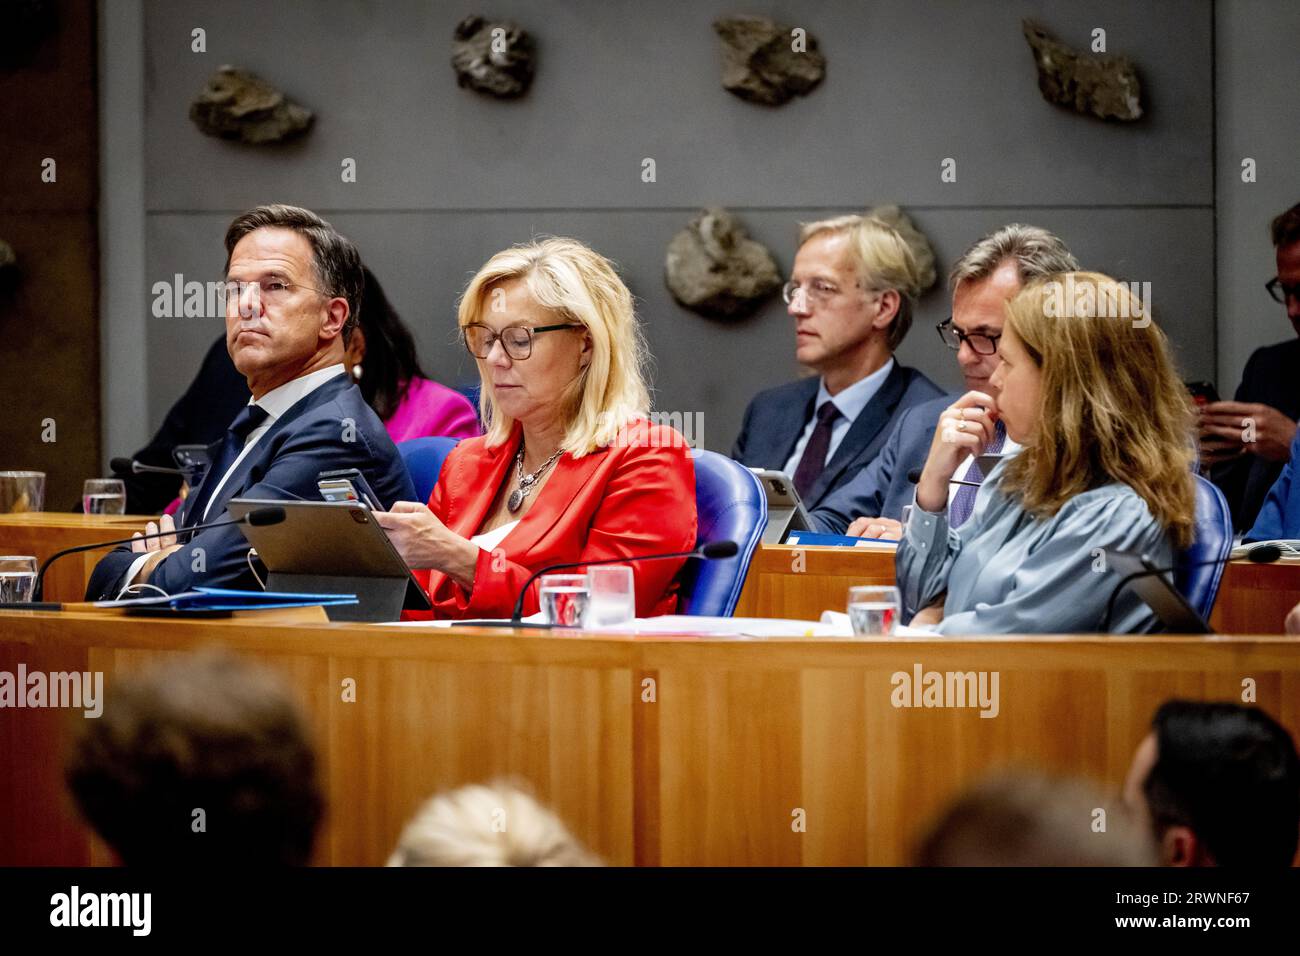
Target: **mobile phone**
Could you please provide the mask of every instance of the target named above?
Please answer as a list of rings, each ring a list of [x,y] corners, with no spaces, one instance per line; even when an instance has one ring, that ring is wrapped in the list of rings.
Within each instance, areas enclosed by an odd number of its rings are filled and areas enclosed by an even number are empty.
[[[1207,381],[1186,382],[1186,387],[1196,405],[1200,407],[1220,400],[1216,387]]]
[[[362,473],[356,468],[323,471],[318,474],[318,488],[324,500],[333,502],[352,501],[362,504],[374,511],[382,510],[377,496],[373,491]]]

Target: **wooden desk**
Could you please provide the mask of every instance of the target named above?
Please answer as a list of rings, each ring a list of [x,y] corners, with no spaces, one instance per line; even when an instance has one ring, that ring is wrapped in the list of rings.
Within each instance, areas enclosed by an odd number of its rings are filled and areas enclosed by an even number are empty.
[[[895,582],[893,553],[853,548],[774,545],[762,545],[754,557],[735,614],[745,616],[817,620],[825,609],[845,611],[849,586],[860,584],[891,584]],[[1286,613],[1300,601],[1300,561],[1259,564],[1235,560],[1227,565],[1210,623],[1216,632],[1236,634],[1282,634]]]
[[[814,546],[768,545],[761,545],[753,558],[734,616],[818,620],[824,610],[846,611],[849,586],[869,584],[890,585],[895,583],[894,552],[861,548]]]
[[[0,514],[0,554],[36,556],[38,564],[57,551],[70,547],[128,537],[135,531],[143,531],[146,521],[156,520],[156,516],[90,515],[67,513],[32,512],[20,514]],[[64,557],[51,566],[44,583],[44,599],[52,601],[82,601],[91,571],[106,551],[94,551]]]
[[[300,625],[218,620],[182,622],[76,613],[0,612],[0,670],[103,670],[108,705],[116,676],[194,646],[221,643],[279,670],[306,713],[318,743],[329,808],[316,859],[322,864],[382,864],[407,818],[424,798],[441,789],[512,774],[526,780],[607,862],[651,865],[900,864],[922,825],[958,790],[990,769],[1012,761],[1097,778],[1116,792],[1156,706],[1171,696],[1240,700],[1243,678],[1254,680],[1260,704],[1300,738],[1300,640],[1280,638],[1083,637],[854,640],[645,638],[334,624]],[[0,711],[0,865],[104,861],[76,820],[62,786],[61,760],[81,712],[24,709]],[[892,706],[892,674],[925,670],[998,672],[999,714],[986,720],[971,708],[901,709]],[[341,681],[356,680],[356,703],[342,702]],[[791,827],[800,810],[807,830]]]

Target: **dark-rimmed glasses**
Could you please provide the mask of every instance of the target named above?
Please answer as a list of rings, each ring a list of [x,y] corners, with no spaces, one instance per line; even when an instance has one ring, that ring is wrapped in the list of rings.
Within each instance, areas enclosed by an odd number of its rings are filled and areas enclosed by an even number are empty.
[[[1285,304],[1288,298],[1294,298],[1300,301],[1300,284],[1284,284],[1279,277],[1275,277],[1265,284],[1265,289],[1273,299],[1281,304]]]
[[[538,327],[531,327],[524,325],[510,325],[498,332],[485,325],[478,323],[471,323],[462,328],[462,339],[467,349],[474,358],[487,359],[495,342],[500,341],[507,356],[514,360],[526,360],[531,354],[533,336],[554,330],[585,328],[581,323],[564,323]]]
[[[982,333],[976,333],[968,334],[955,327],[951,317],[936,326],[942,341],[949,348],[955,351],[959,350],[963,342],[969,345],[974,352],[981,355],[989,356],[997,353],[997,344],[1002,335],[990,335]]]

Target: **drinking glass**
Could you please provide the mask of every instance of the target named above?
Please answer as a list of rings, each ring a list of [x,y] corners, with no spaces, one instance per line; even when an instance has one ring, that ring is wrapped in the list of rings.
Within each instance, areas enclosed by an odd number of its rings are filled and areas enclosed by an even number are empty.
[[[83,489],[83,509],[86,514],[106,514],[119,515],[125,513],[126,497],[124,482],[120,479],[90,479],[85,481]]]
[[[32,556],[0,556],[0,604],[31,601],[37,572],[37,559]]]
[[[635,619],[636,613],[633,568],[627,565],[609,565],[589,568],[590,605],[585,626],[591,628],[624,624]]]
[[[901,601],[898,589],[892,586],[855,586],[850,588],[847,611],[855,636],[888,636],[893,634],[899,614]]]
[[[590,601],[590,592],[587,574],[553,574],[541,576],[540,585],[540,599],[541,609],[546,623],[568,627],[580,627],[584,625]]]
[[[36,471],[0,471],[0,513],[38,512],[43,510],[45,483],[45,473]]]

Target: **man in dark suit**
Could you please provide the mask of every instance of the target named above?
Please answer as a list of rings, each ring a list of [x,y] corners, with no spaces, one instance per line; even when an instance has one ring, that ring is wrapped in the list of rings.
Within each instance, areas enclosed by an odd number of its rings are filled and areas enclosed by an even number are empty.
[[[948,279],[952,292],[952,316],[938,327],[941,341],[955,352],[967,389],[997,395],[989,380],[1000,362],[997,348],[1005,318],[1005,304],[1030,280],[1078,268],[1078,264],[1060,238],[1041,228],[1015,222],[975,242],[955,263]],[[953,393],[904,410],[879,455],[810,513],[815,528],[823,532],[895,540],[900,539],[902,508],[912,503],[916,488],[908,473],[925,465],[939,416],[959,395]],[[970,515],[976,490],[984,475],[971,457],[953,477],[969,484],[951,486],[949,523],[956,528]],[[1003,435],[999,446],[986,449],[989,454],[1013,454],[1019,446]]]
[[[318,500],[317,475],[324,470],[355,467],[361,471],[385,507],[415,497],[411,481],[385,428],[346,373],[343,363],[346,341],[356,324],[363,283],[360,258],[353,244],[312,212],[289,205],[260,206],[238,217],[227,230],[226,344],[235,366],[245,377],[253,399],[235,418],[222,440],[211,448],[212,464],[200,485],[187,497],[176,524],[165,514],[158,528],[150,521],[146,533],[185,528],[226,518],[226,505],[233,497]],[[173,595],[199,585],[253,588],[258,583],[250,564],[248,543],[237,526],[201,531],[181,545],[173,536],[136,541],[131,549],[117,549],[99,562],[88,586],[87,599],[114,598],[126,587],[143,583]]]
[[[847,216],[804,225],[790,280],[782,291],[795,324],[796,359],[820,375],[761,392],[751,401],[731,456],[746,466],[786,471],[807,507],[812,509],[877,456],[897,416],[909,407],[941,395],[943,391],[920,372],[898,365],[892,356],[909,329],[921,282],[915,260],[904,240],[887,224],[873,217]]]
[[[1264,501],[1288,460],[1300,417],[1300,390],[1295,373],[1300,366],[1300,339],[1294,339],[1258,349],[1249,358],[1233,401],[1213,402],[1201,408],[1201,463],[1211,465],[1210,477],[1224,493],[1232,510],[1235,529],[1251,529]],[[1296,333],[1300,335],[1300,203],[1273,219],[1270,231],[1275,248],[1277,275],[1265,286],[1274,300],[1282,304]]]

